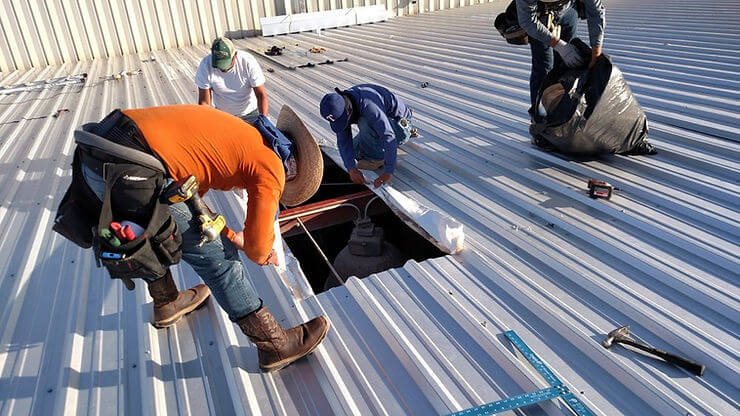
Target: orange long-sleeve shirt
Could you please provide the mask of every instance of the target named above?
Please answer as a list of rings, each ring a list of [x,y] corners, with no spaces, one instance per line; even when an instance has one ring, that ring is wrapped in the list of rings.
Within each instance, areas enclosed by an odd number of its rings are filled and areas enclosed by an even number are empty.
[[[244,252],[253,261],[261,265],[267,260],[275,237],[273,225],[285,182],[284,169],[281,161],[272,149],[267,146],[259,132],[249,124],[234,116],[207,106],[197,105],[175,105],[125,110],[122,112],[136,123],[151,148],[165,163],[171,176],[177,180],[192,174],[196,176],[202,194],[211,189],[227,191],[236,188],[246,189],[248,193],[247,213],[244,225]]]

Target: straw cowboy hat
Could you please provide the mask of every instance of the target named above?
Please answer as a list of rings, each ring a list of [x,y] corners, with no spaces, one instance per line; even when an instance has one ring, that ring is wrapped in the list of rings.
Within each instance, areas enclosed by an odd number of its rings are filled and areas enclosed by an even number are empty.
[[[322,181],[324,167],[322,153],[314,138],[307,128],[294,111],[287,105],[283,105],[279,114],[276,126],[287,138],[293,142],[296,156],[297,172],[291,180],[287,178],[280,202],[287,206],[296,206],[310,199],[317,191]]]

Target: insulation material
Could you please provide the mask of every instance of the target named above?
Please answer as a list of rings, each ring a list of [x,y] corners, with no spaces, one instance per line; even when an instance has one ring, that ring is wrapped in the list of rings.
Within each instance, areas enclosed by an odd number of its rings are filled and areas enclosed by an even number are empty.
[[[456,254],[463,250],[464,246],[464,234],[463,225],[455,219],[436,210],[427,207],[404,195],[399,191],[389,186],[383,186],[376,190],[379,196],[391,207],[407,217],[431,236],[442,250],[451,254]],[[371,184],[377,176],[376,172],[363,170],[363,175]]]
[[[648,137],[647,118],[619,69],[611,61],[607,56],[602,56],[591,69],[568,69],[563,66],[554,68],[546,77],[541,88],[536,108],[542,103],[544,107],[550,106],[546,115],[537,117],[530,130],[533,136],[540,135],[563,153],[589,155],[611,153],[628,153]],[[551,99],[545,93],[558,83],[562,85],[564,93],[559,101]]]

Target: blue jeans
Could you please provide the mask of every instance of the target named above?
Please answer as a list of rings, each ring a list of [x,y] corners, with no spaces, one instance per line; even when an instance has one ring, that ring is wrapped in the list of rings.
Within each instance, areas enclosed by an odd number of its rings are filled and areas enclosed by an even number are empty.
[[[260,115],[259,110],[255,110],[247,114],[243,115],[236,116],[238,117],[251,125],[252,124],[256,121],[259,115]]]
[[[531,105],[529,112],[532,116],[536,110],[534,107],[536,102],[538,91],[546,75],[554,66],[556,58],[560,62],[560,57],[555,54],[552,48],[548,45],[530,37],[530,44],[532,59],[530,81],[530,91]],[[568,7],[555,15],[555,23],[561,25],[561,39],[568,43],[573,37],[577,29],[578,21],[577,11],[572,7]]]
[[[360,117],[357,122],[359,131],[357,135],[353,138],[353,142],[355,157],[358,160],[362,159],[383,160],[385,150],[384,143],[372,127],[368,123],[366,118]],[[410,139],[412,125],[408,120],[404,119],[397,120],[395,119],[388,119],[395,133],[397,147],[401,146]],[[405,126],[403,125],[401,120],[405,120]]]
[[[222,235],[221,238],[200,247],[196,247],[201,237],[199,223],[185,203],[178,203],[170,206],[170,211],[183,237],[183,260],[190,265],[209,287],[220,306],[225,310],[232,321],[236,321],[254,311],[260,307],[261,301],[252,283],[247,277],[235,246]],[[82,164],[83,175],[91,190],[102,200],[104,196],[106,184],[102,177]]]

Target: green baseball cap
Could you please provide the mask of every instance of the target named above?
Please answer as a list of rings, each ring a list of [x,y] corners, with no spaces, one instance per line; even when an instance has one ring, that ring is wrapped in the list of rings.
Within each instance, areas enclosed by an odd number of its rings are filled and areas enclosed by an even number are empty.
[[[228,38],[220,37],[214,40],[211,47],[212,61],[212,66],[219,69],[228,70],[232,65],[232,61],[235,54],[235,49],[233,43]]]

